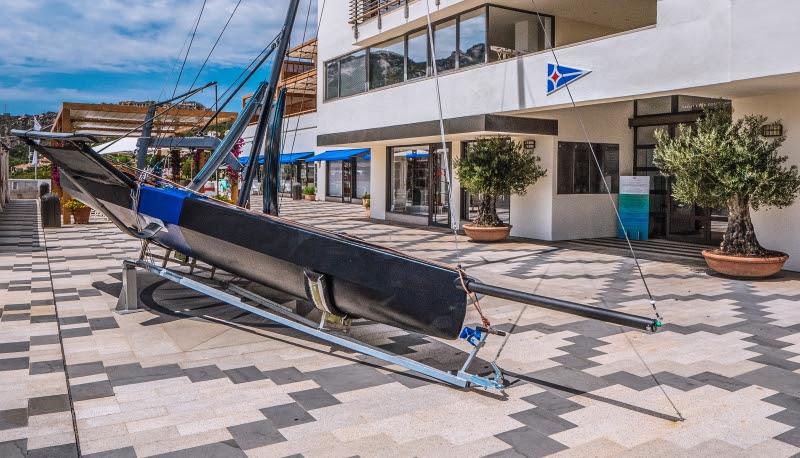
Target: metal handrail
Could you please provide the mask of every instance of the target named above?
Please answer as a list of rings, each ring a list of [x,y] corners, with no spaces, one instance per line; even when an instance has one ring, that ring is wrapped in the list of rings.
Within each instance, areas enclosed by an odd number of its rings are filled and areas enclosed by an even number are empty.
[[[411,0],[349,0],[349,24],[356,25],[360,24],[372,18],[393,10],[407,4]]]

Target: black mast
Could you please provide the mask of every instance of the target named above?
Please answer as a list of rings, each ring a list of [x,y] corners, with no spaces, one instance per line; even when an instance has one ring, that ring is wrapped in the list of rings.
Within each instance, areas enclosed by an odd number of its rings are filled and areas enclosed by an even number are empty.
[[[263,201],[263,212],[277,216],[278,214],[278,192],[280,169],[279,161],[280,157],[282,120],[284,111],[286,94],[286,88],[282,88],[279,92],[272,114],[269,136],[266,142],[265,149],[265,156],[264,175],[262,183]]]
[[[258,158],[261,152],[268,120],[273,107],[273,97],[280,77],[282,65],[286,54],[295,18],[299,5],[299,0],[290,0],[287,13],[270,73],[268,87],[268,97],[264,102],[260,116],[259,123],[253,143],[237,205],[244,206],[249,202],[253,179],[257,168]],[[274,189],[270,189],[271,194],[277,194],[277,178]],[[263,123],[265,127],[261,128]]]

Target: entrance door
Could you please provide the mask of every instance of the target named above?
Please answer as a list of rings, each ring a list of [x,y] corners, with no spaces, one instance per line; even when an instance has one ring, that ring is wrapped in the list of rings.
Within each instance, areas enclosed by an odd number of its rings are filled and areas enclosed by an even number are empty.
[[[434,151],[431,155],[430,167],[431,175],[430,181],[431,185],[429,206],[430,210],[429,223],[432,225],[449,227],[450,219],[449,196],[449,187],[445,160],[449,160],[449,150],[443,151],[440,146],[437,150],[433,144],[430,150]]]
[[[349,159],[342,161],[342,202],[348,203],[352,202],[353,192],[353,161]]]

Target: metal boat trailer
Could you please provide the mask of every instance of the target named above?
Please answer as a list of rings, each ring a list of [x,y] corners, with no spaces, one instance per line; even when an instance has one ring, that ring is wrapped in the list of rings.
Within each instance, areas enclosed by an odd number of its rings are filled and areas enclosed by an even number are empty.
[[[137,283],[137,269],[145,270],[173,282],[257,316],[326,342],[400,366],[428,377],[460,388],[477,387],[502,392],[506,385],[502,371],[492,362],[493,375],[489,378],[468,372],[470,366],[483,346],[489,334],[505,336],[505,332],[478,327],[474,328],[464,327],[460,337],[472,345],[472,349],[460,370],[454,374],[387,351],[362,342],[333,329],[325,328],[329,313],[318,307],[323,312],[320,322],[316,323],[296,313],[291,309],[234,284],[228,284],[225,290],[214,287],[190,277],[186,274],[164,267],[170,256],[168,252],[161,267],[143,259],[123,261],[123,286],[116,309],[117,313],[128,313],[140,310],[139,291]],[[242,299],[248,299],[264,307],[260,308],[246,303]]]

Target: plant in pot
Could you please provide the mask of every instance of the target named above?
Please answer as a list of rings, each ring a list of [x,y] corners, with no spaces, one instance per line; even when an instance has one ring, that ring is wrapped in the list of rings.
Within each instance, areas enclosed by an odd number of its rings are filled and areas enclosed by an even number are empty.
[[[75,224],[88,224],[89,222],[91,209],[79,200],[73,198],[66,202],[64,206],[72,213],[74,220]]]
[[[782,208],[792,204],[800,189],[800,175],[796,166],[786,167],[787,157],[777,153],[786,138],[782,135],[769,139],[762,136],[762,128],[768,121],[766,117],[758,115],[748,115],[734,121],[731,107],[726,104],[708,108],[694,126],[681,126],[673,139],[664,131],[657,131],[654,161],[664,174],[673,176],[672,195],[677,202],[709,208],[728,207],[728,224],[719,248],[702,251],[708,266],[719,273],[739,277],[763,278],[778,273],[788,258],[786,254],[766,249],[759,245],[749,210],[770,207]]]
[[[304,198],[305,200],[314,201],[316,197],[316,190],[315,186],[311,185],[308,185],[303,188],[303,192]]]
[[[510,194],[524,195],[530,187],[547,174],[547,170],[540,165],[540,158],[531,151],[524,149],[521,144],[507,137],[498,137],[482,137],[469,144],[467,151],[455,165],[456,172],[462,187],[479,196],[480,203],[477,216],[471,224],[464,225],[464,229],[468,237],[474,241],[499,241],[508,237],[511,226],[503,223],[498,216],[496,209],[497,197]]]
[[[365,213],[365,215],[368,219],[371,215],[370,209],[371,207],[371,200],[370,195],[367,191],[362,197],[362,205],[364,209]]]

